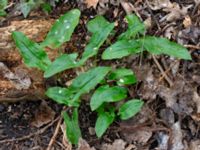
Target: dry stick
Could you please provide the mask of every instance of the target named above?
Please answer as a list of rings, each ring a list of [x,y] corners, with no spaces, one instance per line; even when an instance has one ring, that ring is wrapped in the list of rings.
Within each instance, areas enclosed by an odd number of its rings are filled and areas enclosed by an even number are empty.
[[[175,61],[172,65],[169,66],[167,70],[165,70],[165,74],[166,74],[171,70],[173,66],[177,64],[179,61]],[[164,76],[164,74],[161,74],[163,75],[159,78],[159,82],[163,80]]]
[[[167,75],[157,60],[153,54],[152,56],[154,61],[161,72],[165,78],[168,83],[169,83],[170,87],[174,84],[173,83],[169,77]]]
[[[41,129],[35,133],[30,134],[22,137],[13,139],[9,139],[1,140],[0,143],[1,145],[1,143],[12,142],[25,140],[30,138],[35,135],[38,135],[43,133],[51,126],[57,121],[58,121],[60,117],[58,117],[49,124]]]
[[[61,116],[57,124],[56,128],[52,137],[48,145],[47,150],[51,150],[51,148],[56,139],[57,135],[59,132],[60,126],[62,121],[62,117]]]
[[[194,49],[200,49],[200,46],[194,45],[184,45],[184,47]]]

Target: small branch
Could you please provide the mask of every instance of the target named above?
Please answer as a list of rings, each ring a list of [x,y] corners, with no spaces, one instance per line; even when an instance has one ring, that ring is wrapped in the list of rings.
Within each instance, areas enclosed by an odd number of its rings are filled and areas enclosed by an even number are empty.
[[[152,57],[158,68],[163,75],[166,80],[170,86],[170,88],[173,84],[173,83],[169,77],[167,75],[157,60],[153,54]]]
[[[176,61],[165,70],[165,74],[169,73],[169,72],[172,68],[172,67],[178,63],[180,61]],[[164,76],[164,74],[161,74],[163,75],[159,78],[159,82],[163,80]]]
[[[62,117],[61,116],[57,124],[56,128],[52,137],[48,145],[47,150],[51,150],[51,148],[56,139],[57,136],[59,132],[60,126],[62,121]]]
[[[194,49],[199,49],[200,51],[200,46],[194,45],[184,45],[184,47]]]

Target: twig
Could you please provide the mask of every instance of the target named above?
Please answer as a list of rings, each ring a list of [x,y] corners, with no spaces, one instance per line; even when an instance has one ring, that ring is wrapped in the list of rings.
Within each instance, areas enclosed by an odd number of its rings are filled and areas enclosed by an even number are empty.
[[[56,139],[57,135],[59,132],[60,126],[62,121],[62,117],[61,116],[57,124],[56,128],[52,137],[48,145],[47,150],[51,150],[51,148]]]
[[[194,45],[184,45],[184,47],[194,49],[200,49],[200,46]]]
[[[165,74],[166,74],[171,70],[173,66],[177,64],[179,61],[176,61],[165,70]],[[161,74],[163,75],[159,78],[159,82],[162,81],[163,77],[164,79],[164,74]]]
[[[168,83],[169,83],[170,87],[174,84],[173,83],[169,77],[167,75],[157,60],[153,54],[152,56],[154,61],[161,72],[165,78]]]
[[[12,142],[25,140],[30,138],[35,135],[38,135],[43,133],[51,126],[57,121],[59,120],[60,116],[58,117],[49,124],[44,127],[35,133],[30,134],[22,137],[13,139],[8,139],[2,140],[1,139],[0,144],[8,142]]]

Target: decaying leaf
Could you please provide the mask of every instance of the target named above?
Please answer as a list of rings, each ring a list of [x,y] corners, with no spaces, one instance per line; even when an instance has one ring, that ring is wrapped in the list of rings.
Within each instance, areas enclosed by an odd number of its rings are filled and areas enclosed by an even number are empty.
[[[99,1],[100,0],[85,0],[86,5],[87,3],[87,8],[94,7],[92,8],[96,8]]]
[[[46,124],[47,124],[53,120],[55,116],[55,112],[52,110],[53,109],[49,107],[45,101],[43,101],[40,105],[38,109],[39,110],[36,110],[35,116],[33,122],[32,120],[32,125],[38,128]]]
[[[184,19],[183,24],[185,28],[189,27],[193,24],[192,23],[191,19],[189,15],[186,15]]]
[[[84,139],[80,138],[79,141],[77,150],[96,150],[93,146],[92,149],[89,145]]]
[[[159,132],[157,136],[158,145],[158,149],[161,150],[165,150],[169,149],[168,146],[169,139],[169,135],[168,135],[163,132]]]
[[[195,44],[198,44],[200,42],[199,38],[200,40],[200,27],[194,26],[193,25],[183,30],[179,31],[178,36],[178,40],[177,38],[178,43],[183,44],[189,44],[187,43],[191,42]]]
[[[144,130],[140,129],[138,130],[134,130],[134,132],[127,132],[123,134],[127,142],[131,143],[135,143],[134,142],[142,144],[142,145],[148,142],[148,141],[151,137],[153,133],[151,132],[153,131]]]
[[[31,85],[31,80],[29,76],[28,78],[27,72],[28,71],[24,70],[21,68],[15,71],[17,72],[13,73],[4,63],[0,62],[0,74],[2,74],[2,76],[10,81],[16,88],[16,89],[20,90],[24,89],[28,89]]]
[[[123,8],[126,12],[128,14],[132,13],[135,9],[133,5],[129,2],[123,1],[120,2]]]
[[[189,150],[199,150],[200,148],[200,140],[199,139],[197,140],[193,140],[191,141],[189,146]]]
[[[169,7],[167,8],[172,7],[172,2],[171,4],[170,0],[147,0],[147,2],[149,6],[152,10],[159,10],[167,7]]]
[[[162,17],[162,19],[160,21],[166,20],[172,22],[170,21],[174,21],[183,17],[188,14],[188,9],[192,7],[192,5],[190,5],[186,7],[180,7],[180,5],[179,4],[174,2],[173,4],[170,0],[148,0],[147,3],[152,10],[158,10],[162,9],[164,11],[168,13],[165,17]]]
[[[184,146],[182,141],[183,137],[182,133],[181,128],[180,122],[177,122],[173,124],[172,129],[172,144],[170,149],[173,150],[184,150]]]
[[[120,139],[116,139],[112,144],[103,144],[101,150],[125,150],[125,148],[126,142]]]
[[[194,91],[193,96],[193,100],[196,104],[197,108],[197,113],[200,113],[200,97],[196,91]]]

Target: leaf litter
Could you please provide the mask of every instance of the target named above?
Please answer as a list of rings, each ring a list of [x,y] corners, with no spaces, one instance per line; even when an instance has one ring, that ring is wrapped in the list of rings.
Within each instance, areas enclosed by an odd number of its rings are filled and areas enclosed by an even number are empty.
[[[199,136],[200,106],[200,93],[199,89],[200,81],[199,57],[195,57],[193,61],[186,62],[184,61],[180,61],[174,65],[174,59],[169,57],[161,56],[156,58],[166,73],[173,82],[173,86],[169,86],[163,77],[163,75],[153,61],[151,56],[145,54],[145,58],[131,57],[131,62],[124,58],[124,64],[115,64],[120,65],[131,66],[139,81],[139,83],[136,88],[132,88],[129,92],[130,95],[139,97],[145,100],[145,106],[139,114],[127,121],[120,122],[108,131],[107,135],[100,140],[95,138],[95,135],[90,135],[92,138],[87,138],[88,134],[83,137],[86,140],[79,141],[79,149],[88,150],[93,146],[111,150],[120,148],[120,150],[127,149],[130,144],[136,149],[163,149],[184,150],[189,149],[194,150],[198,150],[200,146]],[[135,12],[142,20],[151,19],[148,31],[150,33],[166,37],[185,45],[199,46],[200,44],[199,23],[197,18],[195,21],[195,16],[190,15],[192,10],[199,2],[198,0],[185,2],[165,0],[147,0],[149,1],[138,0],[134,3],[126,1],[129,7],[120,8],[123,2],[114,4],[106,0],[102,0],[100,1],[91,1],[86,7],[90,7],[99,14],[105,14],[109,19],[113,20],[114,13],[108,13],[109,5],[113,8],[117,9],[115,16],[122,17],[124,14],[124,9],[128,12]],[[82,129],[87,133],[89,127],[93,127],[93,124],[86,121],[82,125]],[[197,47],[188,48],[192,54],[198,52]],[[65,139],[61,141],[62,145],[69,146],[69,142]],[[94,119],[93,115],[88,117]],[[200,13],[197,8],[196,13]],[[137,63],[141,61],[140,65]],[[39,125],[45,125],[47,123]]]

